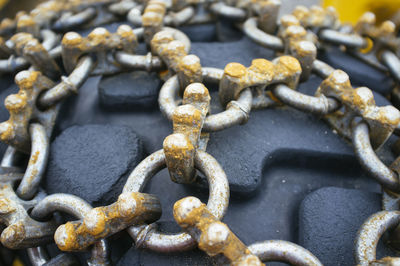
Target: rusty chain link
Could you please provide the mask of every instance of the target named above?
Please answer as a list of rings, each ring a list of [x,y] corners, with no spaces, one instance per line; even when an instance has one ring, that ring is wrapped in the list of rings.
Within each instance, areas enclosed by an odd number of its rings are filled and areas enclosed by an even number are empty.
[[[317,59],[317,51],[324,46],[339,46],[346,52],[357,56],[369,64],[390,74],[399,87],[392,94],[400,92],[400,40],[397,36],[395,19],[377,25],[374,13],[365,13],[354,27],[340,24],[336,11],[332,8],[297,6],[293,12],[278,19],[280,0],[229,0],[221,1],[201,0],[145,1],[123,0],[50,0],[39,5],[29,13],[19,12],[14,19],[3,19],[0,24],[0,73],[13,73],[20,92],[6,97],[5,105],[10,114],[10,119],[0,124],[0,140],[9,145],[0,166],[0,221],[5,227],[0,236],[1,244],[10,249],[27,249],[32,265],[43,265],[51,262],[72,265],[76,262],[69,252],[50,259],[44,246],[54,241],[61,251],[78,252],[90,249],[92,253],[87,265],[110,265],[107,237],[124,230],[128,232],[137,248],[145,248],[160,252],[180,252],[197,247],[215,259],[217,264],[246,265],[262,265],[268,261],[281,261],[297,265],[323,265],[318,259],[307,250],[293,243],[279,240],[268,240],[247,246],[221,221],[228,209],[230,192],[226,174],[216,159],[206,152],[210,133],[246,123],[252,109],[269,108],[279,105],[286,105],[323,118],[334,130],[353,145],[355,154],[361,165],[383,186],[383,211],[373,215],[360,227],[355,246],[355,258],[359,265],[399,265],[400,258],[376,259],[376,247],[381,236],[387,231],[391,231],[391,245],[400,249],[400,214],[398,206],[400,199],[400,156],[388,167],[375,153],[391,136],[399,133],[400,111],[393,106],[376,107],[372,91],[365,87],[353,88],[348,75]],[[79,89],[90,75],[108,75],[131,70],[157,71],[164,81],[158,100],[160,111],[172,122],[173,132],[164,139],[162,149],[148,156],[130,174],[117,201],[109,205],[94,208],[77,196],[66,194],[48,195],[39,187],[47,165],[51,136],[62,102],[71,95],[79,93]],[[190,53],[190,40],[184,33],[173,27],[219,21],[227,18],[255,43],[275,51],[276,57],[272,62],[262,58],[254,59],[249,67],[231,61],[222,69],[202,67],[199,57]],[[172,181],[179,184],[195,184],[200,171],[208,181],[209,196],[207,205],[194,197],[188,197],[175,202],[173,215],[183,232],[171,234],[159,231],[155,222],[160,218],[162,210],[158,196],[141,192],[148,181],[159,171],[167,166]],[[313,73],[324,79],[312,97],[296,90],[299,84],[308,80]],[[219,101],[225,111],[215,114],[210,113],[210,94],[205,83],[218,84]],[[63,212],[79,219],[61,224],[52,216],[56,212]],[[127,21],[132,25],[122,25],[113,33],[100,26],[117,21]],[[29,160],[25,170],[16,167],[17,157],[29,155]],[[147,56],[135,54],[140,41],[144,42],[148,50]],[[86,37],[70,30],[93,29]],[[207,12],[197,12],[200,6]]]

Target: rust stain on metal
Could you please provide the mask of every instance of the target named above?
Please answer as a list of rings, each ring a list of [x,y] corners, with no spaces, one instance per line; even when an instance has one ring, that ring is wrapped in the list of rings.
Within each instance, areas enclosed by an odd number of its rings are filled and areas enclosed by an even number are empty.
[[[323,94],[328,97],[333,97],[342,103],[345,107],[345,113],[340,110],[325,116],[328,122],[342,135],[348,138],[351,138],[352,130],[352,125],[351,124],[354,117],[360,116],[368,123],[370,130],[370,135],[371,143],[374,149],[380,148],[391,135],[400,122],[400,112],[392,106],[388,106],[380,107],[376,106],[374,98],[371,90],[365,87],[362,87],[354,89],[351,85],[348,75],[344,72],[340,70],[336,70],[326,79],[322,82],[316,93],[316,96]]]
[[[56,243],[59,248],[64,251],[76,251],[85,249],[100,239],[107,237],[126,228],[127,227],[134,224],[139,224],[147,222],[152,222],[158,219],[161,214],[161,207],[158,199],[153,195],[135,192],[125,193],[120,195],[117,202],[107,206],[95,208],[86,214],[84,220],[72,221],[60,226],[56,231],[54,237]]]
[[[173,211],[175,220],[181,227],[195,238],[198,243],[198,247],[212,257],[222,254],[224,257],[224,262],[228,262],[232,265],[264,265],[258,258],[257,256],[253,255],[250,251],[229,229],[225,224],[221,222],[208,210],[206,205],[202,203],[196,197],[187,197],[176,202]]]
[[[222,105],[225,106],[230,102],[237,99],[242,91],[247,88],[256,86],[264,88],[272,84],[283,83],[294,90],[299,82],[301,71],[301,66],[296,58],[289,56],[281,56],[271,62],[265,59],[254,59],[250,67],[246,68],[242,65],[238,63],[230,63],[225,67],[223,76],[220,82],[219,89],[219,98]]]
[[[163,147],[166,159],[166,164],[168,168],[172,181],[179,183],[191,183],[195,180],[196,172],[194,165],[194,160],[196,149],[198,149],[200,145],[205,143],[200,143],[203,139],[208,139],[208,134],[202,133],[201,132],[206,116],[209,110],[210,98],[208,90],[202,83],[192,83],[185,89],[183,101],[183,105],[177,107],[174,111],[172,121],[173,119],[173,129],[174,133],[170,135],[164,140]]]
[[[39,111],[36,106],[36,102],[37,98],[41,92],[49,88],[53,87],[54,83],[39,72],[35,71],[22,71],[16,75],[15,80],[20,89],[18,93],[10,95],[5,99],[5,105],[10,114],[10,120],[0,123],[0,139],[4,142],[15,147],[23,152],[30,153],[30,143],[29,124]]]
[[[77,66],[80,56],[81,58],[84,54],[97,53],[104,53],[116,50],[121,50],[130,53],[134,52],[138,44],[137,38],[130,26],[126,25],[120,25],[116,33],[111,33],[104,28],[99,27],[93,30],[87,37],[83,37],[79,34],[75,32],[69,32],[65,34],[62,40],[62,56],[64,65],[67,71],[70,72]]]

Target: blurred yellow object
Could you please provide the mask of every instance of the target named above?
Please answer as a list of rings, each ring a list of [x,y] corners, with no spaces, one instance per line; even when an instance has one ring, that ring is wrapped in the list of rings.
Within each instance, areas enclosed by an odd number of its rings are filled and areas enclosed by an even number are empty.
[[[18,258],[14,260],[12,266],[24,266],[24,265],[20,259]]]
[[[8,0],[0,0],[0,9],[2,9],[5,5],[6,4],[10,1]]]
[[[375,13],[377,20],[377,24],[383,21],[391,18],[398,9],[400,9],[400,0],[357,0],[353,1],[349,0],[323,0],[323,7],[331,6],[335,7],[338,11],[340,20],[344,22],[356,23],[362,14],[368,11]]]

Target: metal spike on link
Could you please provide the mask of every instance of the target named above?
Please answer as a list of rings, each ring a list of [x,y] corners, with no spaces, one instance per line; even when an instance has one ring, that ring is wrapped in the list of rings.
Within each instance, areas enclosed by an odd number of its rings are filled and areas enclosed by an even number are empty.
[[[219,85],[219,99],[222,105],[225,106],[231,101],[237,99],[242,91],[247,88],[257,86],[265,88],[270,85],[278,83],[284,83],[289,87],[295,89],[299,80],[301,72],[301,67],[298,61],[293,57],[287,56],[283,56],[276,59],[272,62],[264,59],[254,59],[250,67],[247,68],[238,63],[230,63],[225,67],[223,76]]]
[[[83,37],[79,34],[74,32],[69,32],[65,34],[62,40],[62,55],[64,66],[68,73],[71,73],[78,64],[80,57],[86,54],[95,54],[98,61],[97,66],[104,74],[113,66],[112,62],[108,62],[107,53],[118,50],[130,53],[134,52],[138,44],[137,42],[137,38],[130,26],[126,25],[120,25],[116,33],[110,33],[104,28],[96,28],[87,37]]]
[[[154,35],[161,30],[163,26],[163,22],[166,11],[166,7],[164,2],[156,0],[150,0],[147,5],[143,13],[142,18],[142,23],[144,30],[144,38],[146,43],[149,45]]]
[[[394,131],[400,122],[400,111],[392,106],[386,106],[380,107],[376,106],[374,98],[371,90],[365,87],[362,87],[354,89],[351,84],[348,75],[344,72],[340,70],[335,70],[329,77],[322,82],[316,93],[317,96],[322,94],[326,96],[335,98],[344,105],[346,108],[345,112],[339,111],[325,116],[327,120],[338,132],[346,137],[351,138],[352,130],[352,122],[354,117],[359,116],[363,118],[368,124],[370,128],[370,136],[372,147],[377,149],[384,144]]]
[[[54,237],[56,243],[61,250],[66,251],[74,251],[83,250],[96,242],[100,239],[105,238],[130,226],[158,220],[161,215],[161,206],[159,200],[153,195],[135,192],[129,192],[120,195],[117,202],[107,206],[95,208],[88,212],[85,216],[83,220],[69,222],[59,227],[56,231]]]
[[[40,117],[46,114],[37,109],[36,101],[40,93],[47,89],[51,88],[55,85],[53,82],[39,72],[35,71],[22,71],[16,75],[15,80],[20,89],[18,94],[13,94],[8,96],[5,101],[5,105],[10,114],[10,118],[7,121],[0,123],[0,140],[26,153],[30,153],[31,141],[29,130],[29,125],[32,119],[36,119],[41,120]],[[51,123],[45,115],[43,122],[44,125],[46,121]]]
[[[198,247],[209,255],[217,260],[219,265],[227,263],[238,266],[255,265],[264,265],[257,256],[253,255],[250,251],[230,230],[225,224],[220,221],[208,211],[207,206],[198,199],[194,197],[187,197],[178,201],[174,205],[174,217],[177,223],[195,239],[198,243]]]
[[[191,183],[195,180],[196,174],[194,166],[194,161],[196,149],[200,146],[205,150],[206,143],[203,143],[208,136],[201,133],[204,122],[209,109],[210,99],[209,93],[206,87],[200,83],[191,83],[186,89],[184,93],[183,104],[175,109],[173,116],[173,128],[174,134],[170,135],[164,140],[163,147],[166,159],[166,162],[172,181],[179,183]]]

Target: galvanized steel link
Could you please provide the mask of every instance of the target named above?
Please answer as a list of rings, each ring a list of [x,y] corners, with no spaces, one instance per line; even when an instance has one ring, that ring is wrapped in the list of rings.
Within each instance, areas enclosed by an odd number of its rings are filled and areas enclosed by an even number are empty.
[[[229,185],[224,171],[215,159],[210,155],[198,149],[195,155],[195,167],[203,173],[207,178],[209,185],[209,198],[207,207],[218,219],[222,219],[228,207],[229,197]],[[151,228],[140,226],[132,226],[128,231],[135,241],[137,247],[145,247],[155,251],[162,252],[184,251],[193,248],[195,242],[187,233],[169,234],[161,233]],[[160,170],[165,167],[165,156],[163,150],[159,150],[149,156],[140,163],[129,176],[122,193],[131,192],[138,192],[142,190],[148,181]],[[142,230],[146,230],[146,235],[141,235]]]

